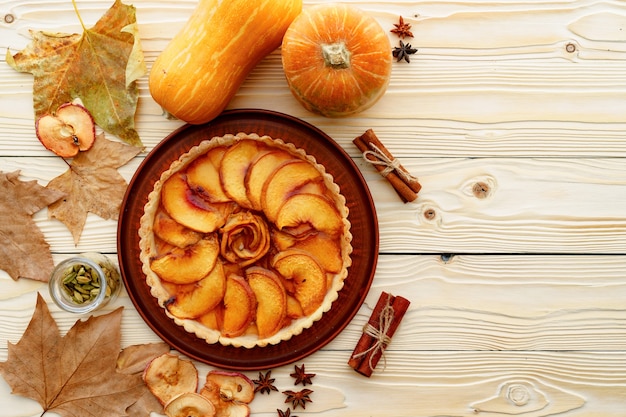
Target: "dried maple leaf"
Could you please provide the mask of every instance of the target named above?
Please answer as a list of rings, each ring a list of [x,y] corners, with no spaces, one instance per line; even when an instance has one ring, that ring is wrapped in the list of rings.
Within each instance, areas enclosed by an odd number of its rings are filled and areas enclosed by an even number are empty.
[[[58,327],[53,319],[43,298],[38,294],[36,307],[31,320],[20,341],[16,344],[8,343],[8,360],[0,364],[0,373],[12,389],[12,393],[36,400],[46,412],[51,411],[66,417],[115,417],[125,415],[125,411],[142,394],[143,382],[138,375],[126,375],[116,371],[116,363],[120,349],[122,307],[106,315],[90,318],[84,321],[78,320],[64,337],[60,336]]]
[[[135,81],[145,73],[145,64],[137,30],[136,15],[134,6],[123,5],[120,0],[116,0],[113,5],[91,29],[86,28],[82,21],[83,34],[69,34],[32,31],[32,42],[23,50],[12,56],[7,50],[6,60],[15,70],[33,74],[34,111],[36,119],[46,114],[52,114],[60,105],[79,98],[101,128],[134,146],[141,146],[141,141],[134,127],[134,119],[138,98],[138,88]]]
[[[126,180],[118,173],[117,168],[125,164],[141,152],[139,148],[107,140],[102,133],[97,138],[92,148],[88,151],[79,153],[72,161],[69,170],[49,182],[47,188],[57,190],[65,193],[67,197],[49,205],[49,217],[57,219],[66,225],[72,234],[76,245],[79,240],[89,212],[97,215],[105,219],[117,219],[122,201],[127,187]]]
[[[49,246],[45,240],[44,235],[33,220],[32,215],[61,198],[66,194],[60,190],[48,189],[39,185],[34,181],[23,182],[18,179],[19,171],[11,173],[4,173],[0,171],[0,268],[7,272],[15,280],[22,277],[45,282],[48,281],[54,265]]]
[[[164,343],[153,343],[153,344],[131,345],[121,351],[117,361],[117,371],[129,375],[136,375],[140,377],[150,361],[160,355],[170,351],[170,347]],[[129,417],[144,417],[149,416],[151,412],[163,414],[163,406],[144,384],[143,388],[143,392],[140,398],[126,410]]]

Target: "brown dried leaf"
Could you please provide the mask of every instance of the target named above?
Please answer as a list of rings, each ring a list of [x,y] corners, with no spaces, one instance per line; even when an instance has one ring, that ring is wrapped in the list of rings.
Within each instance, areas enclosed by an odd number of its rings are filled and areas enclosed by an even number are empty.
[[[0,363],[0,373],[11,387],[13,394],[21,395],[37,401],[46,412],[53,411],[65,417],[115,417],[125,415],[125,410],[135,402],[143,392],[144,382],[136,375],[126,375],[115,371],[120,348],[122,307],[106,315],[90,318],[84,321],[78,320],[65,336],[61,337],[57,326],[43,298],[38,294],[36,307],[31,320],[20,341],[16,344],[8,343],[8,361]]]
[[[12,56],[7,50],[6,62],[16,70],[33,74],[34,78],[33,93],[35,117],[51,114],[61,105],[79,98],[92,115],[96,123],[106,131],[134,146],[141,146],[141,141],[134,125],[134,120],[138,99],[138,90],[136,79],[145,73],[145,64],[138,34],[135,9],[116,0],[113,5],[92,28],[85,28],[82,34],[51,33],[38,31],[31,32],[32,42],[23,50]]]
[[[26,278],[47,282],[54,266],[49,246],[45,240],[44,235],[33,220],[32,215],[63,197],[65,193],[59,190],[49,189],[39,185],[34,181],[24,182],[19,180],[19,171],[11,173],[4,173],[0,171],[0,269],[6,271],[15,281],[19,278]]]
[[[75,244],[78,244],[89,212],[97,215],[104,219],[118,219],[119,211],[127,186],[125,179],[118,173],[117,168],[124,165],[141,152],[140,148],[107,140],[102,133],[97,138],[92,148],[88,151],[79,153],[72,161],[69,170],[50,181],[47,188],[64,192],[67,197],[50,205],[49,210],[49,217],[57,219],[66,225],[72,234]]]

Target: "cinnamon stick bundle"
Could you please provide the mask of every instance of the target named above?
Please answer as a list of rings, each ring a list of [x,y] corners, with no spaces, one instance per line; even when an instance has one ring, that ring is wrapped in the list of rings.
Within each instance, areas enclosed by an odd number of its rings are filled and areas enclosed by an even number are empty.
[[[359,373],[365,376],[370,377],[380,360],[383,356],[386,349],[397,329],[410,304],[408,300],[399,296],[394,296],[383,291],[376,305],[348,362],[349,366]]]
[[[380,174],[387,178],[397,193],[405,203],[413,201],[417,198],[417,195],[421,188],[419,181],[409,173],[387,149],[378,138],[372,129],[368,129],[364,134],[354,139],[353,142],[362,153],[365,159],[375,167]]]

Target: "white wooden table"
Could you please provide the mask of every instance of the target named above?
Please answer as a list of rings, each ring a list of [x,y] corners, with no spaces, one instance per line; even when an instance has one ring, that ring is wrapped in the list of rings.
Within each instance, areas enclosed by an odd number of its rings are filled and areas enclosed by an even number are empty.
[[[326,347],[301,361],[309,372],[316,372],[314,402],[293,414],[333,416],[604,416],[626,416],[626,99],[626,2],[605,0],[553,1],[381,1],[350,2],[370,12],[387,30],[402,16],[413,25],[412,45],[419,49],[409,63],[395,61],[389,91],[375,107],[357,116],[340,120],[313,116],[298,105],[286,87],[278,50],[262,61],[242,87],[229,108],[263,108],[291,114],[317,126],[341,144],[359,166],[374,196],[380,230],[380,255],[374,281],[365,304],[344,331]],[[32,76],[14,71],[3,61],[7,47],[15,52],[27,46],[29,29],[72,32],[81,31],[70,1],[0,0],[0,171],[20,171],[22,180],[37,180],[42,186],[66,170],[64,162],[44,149],[35,137],[32,107]],[[408,298],[412,304],[386,354],[387,364],[368,379],[355,372],[345,364],[381,290]],[[417,201],[404,205],[385,180],[363,161],[351,140],[371,127],[397,158],[420,179],[423,188]],[[197,1],[134,0],[148,67],[193,11]],[[78,247],[66,228],[43,210],[34,216],[52,250],[55,262],[80,252],[95,250],[116,256],[116,222],[90,215]],[[30,319],[38,291],[50,302],[45,284],[24,280],[15,282],[0,270],[0,362],[7,359],[7,342],[18,342]],[[165,119],[147,91],[147,77],[140,79],[141,96],[136,122],[147,152],[181,123]],[[159,341],[135,310],[125,292],[105,312],[124,305],[122,346]],[[34,401],[11,395],[9,386],[0,378],[0,417],[40,416],[42,408]],[[91,26],[113,1],[78,0],[86,25]],[[279,396],[258,396],[252,406],[253,415],[270,416],[283,406]],[[271,370],[280,389],[289,389],[293,364]],[[48,304],[63,333],[68,330],[78,318]],[[129,181],[146,153],[142,153],[119,171]],[[481,184],[486,193],[476,193],[475,184]],[[198,363],[202,374],[210,368]]]

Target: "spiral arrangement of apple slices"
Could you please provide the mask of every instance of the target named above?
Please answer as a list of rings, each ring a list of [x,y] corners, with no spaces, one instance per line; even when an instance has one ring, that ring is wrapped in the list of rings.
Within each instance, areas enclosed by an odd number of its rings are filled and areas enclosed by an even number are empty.
[[[205,141],[177,160],[155,185],[141,220],[141,259],[152,293],[176,323],[210,342],[251,347],[277,343],[297,334],[320,318],[337,296],[350,265],[351,237],[345,202],[332,178],[314,158],[292,145],[264,136],[237,134]]]

